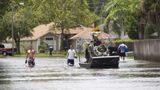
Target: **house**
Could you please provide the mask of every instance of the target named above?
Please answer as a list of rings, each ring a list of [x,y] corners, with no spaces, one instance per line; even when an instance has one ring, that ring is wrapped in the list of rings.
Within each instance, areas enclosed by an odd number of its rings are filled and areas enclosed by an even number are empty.
[[[42,45],[46,46],[48,47],[44,49],[47,50],[49,50],[47,49],[51,46],[53,47],[53,51],[59,51],[60,49],[61,35],[61,31],[56,28],[54,28],[54,23],[51,23],[47,24],[43,24],[38,26],[34,28],[33,29],[33,33],[32,31],[33,36],[24,38],[21,39],[21,44],[20,46],[21,52],[27,51],[26,50],[31,44],[32,46],[36,51],[38,53],[40,50],[40,46],[43,47]],[[87,28],[85,27],[78,27],[74,28],[71,28],[67,30],[64,30],[64,42],[65,46],[69,47],[67,46],[71,43],[75,44],[73,43],[75,42],[71,42],[74,40],[69,40],[69,38],[81,32],[81,30],[82,32],[84,28]]]

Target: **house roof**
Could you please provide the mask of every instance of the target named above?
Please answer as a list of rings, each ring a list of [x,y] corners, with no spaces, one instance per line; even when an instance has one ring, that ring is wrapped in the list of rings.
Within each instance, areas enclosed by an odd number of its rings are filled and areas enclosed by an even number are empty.
[[[85,29],[81,32],[77,34],[70,38],[71,39],[76,39],[80,38],[85,39],[91,39],[91,32],[92,28],[82,28]]]
[[[93,32],[94,28],[85,28],[84,31],[81,32],[76,35],[75,35],[69,39],[80,39],[78,38],[85,39],[92,39],[91,35]],[[108,34],[104,32],[101,32],[98,34],[98,38],[101,39],[108,39],[108,38],[112,39],[116,38],[116,37],[110,34]]]
[[[60,31],[57,29],[55,28],[54,30],[53,27],[54,23],[53,22],[48,24],[44,24],[34,27],[36,28],[33,28],[32,34],[34,35],[30,37],[26,37],[20,40],[23,40],[21,41],[35,40],[36,40],[41,37],[49,33],[53,33],[57,35],[62,33],[60,32],[62,31]],[[74,28],[71,28],[67,30],[64,30],[64,33],[67,34],[74,34],[74,35],[81,32],[82,30],[83,32],[83,27],[78,27]]]

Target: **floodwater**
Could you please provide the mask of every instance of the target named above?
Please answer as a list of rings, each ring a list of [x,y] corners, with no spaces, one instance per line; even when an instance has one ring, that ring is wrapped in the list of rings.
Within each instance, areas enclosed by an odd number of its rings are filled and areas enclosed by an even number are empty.
[[[66,59],[64,58],[56,58],[50,57],[36,58],[36,65],[35,67],[31,69],[26,67],[24,63],[25,62],[25,58],[19,57],[6,57],[4,58],[0,58],[0,90],[160,90],[160,63],[158,63],[129,59],[125,61],[120,61],[119,68],[117,69],[90,69],[80,68],[78,64],[79,60],[76,60],[75,65],[76,66],[71,67],[66,65]],[[84,58],[80,60],[84,61]]]

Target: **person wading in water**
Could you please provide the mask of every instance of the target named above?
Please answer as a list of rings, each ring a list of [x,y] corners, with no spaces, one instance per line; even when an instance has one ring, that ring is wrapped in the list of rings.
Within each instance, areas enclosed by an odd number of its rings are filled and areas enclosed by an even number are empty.
[[[25,62],[27,65],[27,62],[29,67],[34,67],[35,65],[35,51],[32,47],[31,45],[27,51],[27,53]]]
[[[74,49],[72,45],[70,45],[70,49],[68,49],[67,56],[67,65],[72,66],[74,66],[74,58],[77,58],[75,49]]]
[[[126,44],[123,43],[119,45],[118,48],[119,56],[124,60],[125,60],[126,54],[127,51],[128,53],[128,48]]]

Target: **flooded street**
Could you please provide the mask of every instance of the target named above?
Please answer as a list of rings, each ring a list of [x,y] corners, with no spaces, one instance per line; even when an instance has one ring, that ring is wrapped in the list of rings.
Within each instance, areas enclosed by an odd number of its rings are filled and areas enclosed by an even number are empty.
[[[5,58],[0,58],[0,90],[160,90],[160,63],[156,63],[144,61],[137,61],[130,59],[125,60],[127,61],[120,61],[119,68],[117,69],[90,69],[80,68],[78,64],[79,60],[76,60],[75,65],[76,66],[70,67],[66,65],[66,59],[64,58],[42,57],[37,57],[36,60],[36,65],[34,68],[30,69],[26,67],[24,63],[25,59],[21,57],[7,57]]]

